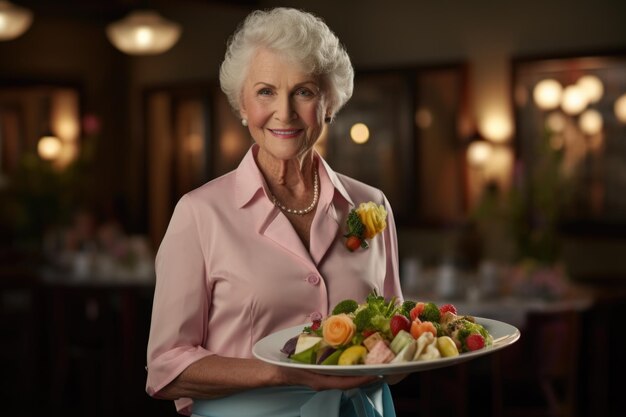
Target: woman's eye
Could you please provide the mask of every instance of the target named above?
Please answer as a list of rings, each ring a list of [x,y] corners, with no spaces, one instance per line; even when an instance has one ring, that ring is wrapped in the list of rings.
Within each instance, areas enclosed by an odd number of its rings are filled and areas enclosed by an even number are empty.
[[[305,97],[311,97],[315,94],[312,91],[306,88],[301,88],[297,90],[296,89],[295,95]]]
[[[272,93],[271,89],[267,88],[263,88],[258,91],[258,95],[271,95]]]

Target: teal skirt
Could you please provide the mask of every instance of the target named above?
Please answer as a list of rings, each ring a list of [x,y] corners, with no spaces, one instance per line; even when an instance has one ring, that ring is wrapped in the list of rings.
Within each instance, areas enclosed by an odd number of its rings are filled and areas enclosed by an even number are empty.
[[[192,417],[395,417],[394,405],[388,385],[382,381],[368,386],[344,391],[336,390],[314,391],[304,386],[271,387],[255,389],[241,392],[227,397],[211,400],[194,400]]]

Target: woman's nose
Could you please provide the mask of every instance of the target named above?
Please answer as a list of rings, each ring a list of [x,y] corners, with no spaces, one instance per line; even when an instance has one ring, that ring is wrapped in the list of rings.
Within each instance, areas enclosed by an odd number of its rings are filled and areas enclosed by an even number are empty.
[[[277,107],[275,111],[275,118],[282,122],[288,122],[298,117],[295,109],[293,101],[292,103],[292,98],[288,95],[281,95],[277,103]]]

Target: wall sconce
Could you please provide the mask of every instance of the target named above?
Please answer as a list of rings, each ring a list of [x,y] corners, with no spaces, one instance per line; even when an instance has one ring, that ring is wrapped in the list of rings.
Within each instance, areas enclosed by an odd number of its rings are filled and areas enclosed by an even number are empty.
[[[11,2],[2,0],[0,3],[0,41],[5,41],[14,39],[20,36],[29,28],[32,23],[32,12],[25,8],[12,4]]]
[[[162,53],[170,49],[178,40],[182,30],[180,25],[164,18],[156,12],[148,10],[139,10],[130,13],[123,19],[108,25],[106,29],[107,36],[114,46],[123,52],[132,55],[153,55]]]

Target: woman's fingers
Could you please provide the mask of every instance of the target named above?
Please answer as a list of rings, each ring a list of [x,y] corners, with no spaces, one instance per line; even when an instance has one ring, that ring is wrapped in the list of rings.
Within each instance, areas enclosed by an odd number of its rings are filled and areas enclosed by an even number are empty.
[[[377,376],[350,376],[326,375],[304,370],[295,370],[296,372],[289,378],[290,382],[299,385],[305,385],[314,390],[339,389],[344,390],[358,387],[370,384],[381,379]]]

